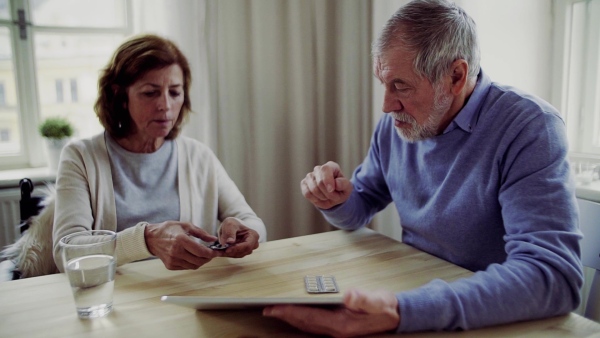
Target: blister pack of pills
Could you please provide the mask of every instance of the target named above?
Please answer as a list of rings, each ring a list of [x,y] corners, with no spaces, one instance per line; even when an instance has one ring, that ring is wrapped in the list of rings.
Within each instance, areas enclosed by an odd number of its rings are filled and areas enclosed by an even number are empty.
[[[334,276],[317,275],[319,276],[305,276],[305,288],[308,293],[336,293],[340,291],[338,287]]]
[[[221,245],[218,240],[213,243],[207,246],[211,249],[214,250],[225,250],[230,246],[226,244],[225,245]]]

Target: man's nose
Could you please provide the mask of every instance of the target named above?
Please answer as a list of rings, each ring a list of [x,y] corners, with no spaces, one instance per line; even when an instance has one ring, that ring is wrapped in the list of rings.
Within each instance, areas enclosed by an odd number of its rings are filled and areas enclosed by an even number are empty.
[[[388,91],[390,90],[386,90],[384,94],[382,110],[384,113],[388,113],[396,111],[399,111],[403,109],[403,106],[399,99],[394,95],[393,95]]]

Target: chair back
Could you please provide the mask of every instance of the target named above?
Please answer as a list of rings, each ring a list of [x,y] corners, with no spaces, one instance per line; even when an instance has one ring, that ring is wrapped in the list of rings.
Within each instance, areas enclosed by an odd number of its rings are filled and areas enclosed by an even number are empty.
[[[19,205],[20,203],[20,224],[19,226],[21,234],[29,228],[28,219],[31,217],[38,215],[43,206],[41,202],[43,198],[42,197],[32,196],[32,193],[34,189],[34,185],[32,181],[28,178],[24,178],[19,181],[20,191],[21,195]]]
[[[27,178],[21,180],[21,199],[20,203],[21,211],[21,237],[14,243],[5,247],[0,253],[0,260],[5,260],[0,268],[0,280],[27,278],[60,272],[54,262],[52,249],[53,245],[52,235],[55,203],[55,188],[49,184],[45,188],[44,197],[32,197],[33,183]]]
[[[582,264],[587,267],[591,268],[595,270],[591,282],[590,290],[587,298],[585,310],[585,316],[596,321],[600,321],[600,203],[595,202],[578,198],[579,214],[579,221],[580,229],[583,234],[583,238],[581,242],[581,252]]]

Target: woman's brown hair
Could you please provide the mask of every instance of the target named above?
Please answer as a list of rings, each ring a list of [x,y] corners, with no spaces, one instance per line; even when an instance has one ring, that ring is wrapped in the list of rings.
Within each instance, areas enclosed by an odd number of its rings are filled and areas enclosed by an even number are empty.
[[[191,83],[191,73],[187,59],[172,41],[155,35],[142,35],[131,38],[118,47],[109,63],[102,71],[98,85],[99,94],[94,107],[95,112],[106,131],[115,138],[122,138],[128,136],[132,131],[132,121],[127,106],[127,88],[148,72],[152,70],[161,69],[175,64],[179,65],[183,73],[184,83],[183,82],[184,101],[178,118],[166,139],[173,139],[178,135],[181,129],[182,122],[186,120],[191,110],[191,104],[189,96],[189,90]]]

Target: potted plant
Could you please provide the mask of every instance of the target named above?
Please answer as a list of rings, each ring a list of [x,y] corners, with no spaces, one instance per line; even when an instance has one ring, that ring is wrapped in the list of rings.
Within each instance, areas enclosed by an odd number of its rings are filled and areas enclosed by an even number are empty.
[[[67,119],[59,117],[48,117],[39,126],[39,131],[46,141],[46,146],[48,157],[50,170],[55,172],[57,170],[61,152],[63,147],[70,139],[73,134],[73,128],[71,124]]]

